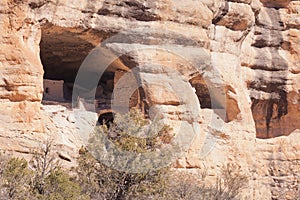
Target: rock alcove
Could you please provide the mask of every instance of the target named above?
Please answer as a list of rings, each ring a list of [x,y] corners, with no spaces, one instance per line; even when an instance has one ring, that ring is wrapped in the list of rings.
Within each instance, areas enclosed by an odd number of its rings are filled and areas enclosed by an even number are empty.
[[[43,85],[44,89],[43,96],[43,104],[66,105],[70,108],[72,107],[73,89],[75,87],[79,87],[82,93],[88,96],[91,94],[95,95],[93,99],[94,103],[95,109],[99,116],[99,123],[103,123],[103,121],[113,121],[111,104],[113,97],[113,93],[115,85],[118,81],[125,74],[124,67],[130,69],[123,64],[122,58],[118,58],[116,62],[114,61],[111,66],[108,67],[99,80],[97,88],[92,88],[88,85],[75,85],[75,80],[79,69],[82,63],[92,50],[104,40],[112,34],[98,32],[94,30],[88,30],[76,28],[67,28],[55,26],[51,24],[42,25],[42,35],[40,45],[40,56],[44,71],[44,78]],[[145,105],[141,103],[143,98],[143,88],[139,88],[131,95],[128,107],[137,107],[146,112]],[[77,99],[81,101],[85,101],[84,97],[78,96]]]

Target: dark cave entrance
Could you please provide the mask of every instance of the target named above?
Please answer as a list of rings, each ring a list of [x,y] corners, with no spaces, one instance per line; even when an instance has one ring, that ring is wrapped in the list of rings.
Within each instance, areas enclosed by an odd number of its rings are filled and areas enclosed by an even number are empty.
[[[208,108],[208,109],[212,109],[210,93],[208,88],[206,84],[204,79],[203,79],[201,75],[197,75],[197,76],[193,78],[190,80],[189,81],[193,88],[195,88],[195,92],[197,96],[200,103],[200,105],[201,109]]]
[[[74,86],[74,84],[79,68],[92,49],[99,45],[101,41],[107,37],[107,34],[94,31],[95,30],[86,30],[74,28],[67,28],[55,26],[50,24],[42,25],[42,36],[40,44],[40,56],[44,71],[44,79],[43,83],[44,85],[43,102],[63,103],[72,103],[73,87],[78,87],[82,89],[84,93],[92,92],[90,88],[83,85]],[[106,71],[101,77],[97,88],[93,88],[93,92],[96,90],[95,98],[98,100],[99,104],[109,104],[112,97],[112,93],[114,88],[114,79],[115,73],[112,71]]]
[[[218,119],[221,119],[226,123],[237,119],[240,112],[239,106],[238,105],[237,100],[229,96],[229,93],[237,94],[233,87],[227,85],[219,87],[220,88],[214,87],[209,89],[209,88],[206,82],[203,77],[199,74],[197,75],[191,79],[189,81],[191,85],[195,90],[195,94],[196,94],[200,104],[200,108],[203,109],[211,109],[217,116],[218,114]]]
[[[85,38],[90,35],[94,35],[95,33],[74,29],[63,28],[47,24],[42,27],[42,36],[40,44],[40,56],[44,71],[44,85],[43,102],[49,101],[58,102],[71,102],[72,98],[72,93],[76,76],[81,64],[90,51],[95,47],[97,41],[90,41]]]
[[[96,111],[99,115],[99,123],[103,123],[103,120],[111,122],[113,119],[111,104],[113,97],[114,88],[117,82],[126,72],[124,70],[124,66],[129,69],[128,65],[132,65],[133,64],[125,60],[128,58],[118,58],[116,62],[114,61],[102,75],[98,83],[97,87],[88,85],[89,83],[81,85],[75,85],[75,81],[79,68],[84,60],[95,47],[99,45],[101,41],[108,37],[108,34],[104,33],[96,32],[92,30],[84,30],[73,28],[64,28],[48,24],[42,27],[42,36],[40,44],[40,56],[44,71],[44,76],[43,87],[44,85],[43,99],[42,103],[45,105],[49,104],[54,105],[70,105],[70,109],[72,105],[73,88],[78,87],[83,95],[90,97]],[[145,106],[143,106],[144,95],[143,91],[140,87],[131,95],[128,106],[131,108],[134,107],[141,109],[145,114]],[[88,77],[98,75],[92,71],[88,71],[86,75]],[[77,100],[82,101],[88,101],[83,97],[78,96]]]

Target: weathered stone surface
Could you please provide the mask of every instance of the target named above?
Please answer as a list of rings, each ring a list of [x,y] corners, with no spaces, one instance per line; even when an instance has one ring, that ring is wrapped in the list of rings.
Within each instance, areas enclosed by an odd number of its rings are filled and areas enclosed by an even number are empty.
[[[1,107],[0,105],[1,126],[7,131],[31,132],[32,131],[39,132],[43,131],[42,122],[39,121],[39,117],[40,101],[42,97],[42,66],[38,56],[39,54],[39,43],[40,33],[37,24],[27,20],[27,14],[25,11],[26,7],[20,1],[20,5],[15,5],[10,1],[3,1],[1,4],[1,20],[0,24],[1,32],[0,44],[1,42],[0,59],[0,95]]]
[[[291,1],[292,0],[259,0],[265,5],[263,6],[270,7],[274,7],[278,8],[287,6]]]
[[[298,69],[298,64],[294,61],[299,59],[297,45],[292,45],[297,37],[295,29],[290,29],[288,19],[297,19],[285,9],[264,8],[263,6],[258,15],[255,30],[253,34],[249,34],[249,41],[246,41],[244,54],[241,65],[249,67],[254,70],[248,71],[246,80],[250,89],[253,103],[252,107],[254,119],[256,121],[257,137],[269,137],[278,136],[278,134],[287,135],[299,127],[298,120],[291,119],[290,116],[295,115],[294,103],[290,100],[298,97],[290,91],[296,91],[289,86],[295,81],[297,76],[290,75]],[[292,10],[296,6],[291,4],[287,7]],[[247,42],[251,43],[246,47]],[[288,30],[282,31],[287,28]],[[254,48],[249,46],[254,46]]]
[[[97,123],[97,114],[93,113],[83,114],[79,116],[83,125],[78,127],[75,110],[71,111],[71,105],[60,102],[51,102],[55,105],[41,105],[43,90],[43,77],[51,79],[64,80],[71,89],[81,86],[73,84],[77,72],[86,56],[99,45],[107,49],[91,59],[88,80],[98,75],[95,70],[103,64],[108,64],[102,80],[105,84],[97,94],[106,95],[100,103],[106,102],[102,109],[106,112],[112,110],[106,104],[110,102],[114,87],[118,81],[113,77],[117,70],[121,70],[125,74],[130,71],[137,71],[136,78],[140,81],[141,87],[136,98],[136,104],[149,114],[162,116],[167,123],[178,129],[184,124],[187,138],[181,137],[183,145],[193,136],[193,141],[185,156],[177,161],[177,167],[190,168],[202,168],[204,164],[212,178],[216,178],[218,171],[223,164],[234,161],[241,165],[243,171],[250,176],[250,183],[242,199],[292,199],[290,194],[299,182],[299,165],[300,93],[300,44],[299,20],[300,6],[299,1],[277,0],[239,0],[171,1],[167,0],[149,1],[132,0],[120,1],[108,0],[92,1],[66,0],[62,1],[46,0],[25,0],[21,1],[3,0],[0,4],[0,143],[0,148],[28,156],[29,149],[37,146],[51,135],[55,142],[55,150],[64,160],[65,165],[72,165],[78,149],[86,138],[79,138],[78,131],[89,131]],[[91,96],[98,90],[96,86],[86,86],[85,93]],[[110,63],[105,62],[117,54],[117,59]],[[129,86],[132,81],[124,81],[124,88]]]
[[[260,10],[259,15],[258,13],[256,24],[263,27],[267,29],[276,30],[283,30],[285,25],[282,20],[280,14],[280,13],[277,9],[273,8],[269,8],[263,7]]]
[[[239,31],[244,30],[245,30],[251,26],[254,21],[254,16],[250,6],[237,3],[228,3],[228,10],[225,15],[225,16],[220,19],[217,23],[217,25],[220,25],[225,26],[230,29]]]

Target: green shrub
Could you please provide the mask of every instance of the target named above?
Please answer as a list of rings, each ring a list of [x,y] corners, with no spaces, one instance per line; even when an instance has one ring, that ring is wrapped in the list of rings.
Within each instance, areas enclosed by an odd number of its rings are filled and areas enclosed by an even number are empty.
[[[84,200],[90,198],[86,195],[82,195],[79,183],[72,179],[72,177],[61,169],[51,156],[44,156],[46,155],[50,155],[50,148],[46,148],[47,153],[41,154],[35,154],[33,160],[36,165],[30,169],[27,161],[24,159],[12,157],[7,159],[5,155],[0,155],[0,195],[0,199],[21,200],[29,200],[27,199],[36,200]]]
[[[85,195],[81,195],[81,187],[76,181],[72,180],[72,178],[68,173],[64,172],[60,166],[59,162],[55,158],[55,154],[52,153],[52,141],[46,141],[42,148],[39,149],[34,152],[34,156],[30,162],[31,165],[34,170],[33,171],[31,186],[32,195],[38,199],[53,200],[72,200],[87,199]]]
[[[116,115],[115,123],[110,124],[109,128],[105,125],[101,126],[90,138],[88,148],[82,147],[79,152],[78,166],[72,170],[76,175],[72,177],[61,169],[51,152],[51,142],[47,142],[42,149],[36,151],[30,163],[31,170],[26,160],[18,158],[10,158],[0,155],[0,191],[1,199],[22,200],[85,200],[89,199],[96,200],[136,200],[141,199],[148,200],[188,200],[192,199],[203,200],[209,199],[216,200],[230,200],[237,199],[242,190],[248,184],[248,178],[243,174],[240,166],[231,163],[223,167],[219,176],[214,184],[208,184],[205,178],[207,171],[202,172],[197,178],[183,173],[179,174],[170,170],[171,166],[152,170],[147,170],[137,173],[117,170],[116,166],[109,166],[104,163],[98,161],[93,156],[101,153],[102,144],[107,141],[103,140],[103,135],[119,149],[139,154],[156,151],[171,143],[173,136],[170,132],[171,128],[162,124],[157,126],[144,118],[137,110],[131,110],[127,115]],[[128,159],[125,163],[131,163],[128,157],[123,158]],[[90,152],[86,149],[93,150],[95,152]],[[154,129],[148,129],[149,125]]]
[[[73,181],[72,180],[70,176],[60,169],[56,169],[58,170],[53,171],[46,177],[45,181],[44,190],[44,194],[40,196],[46,200],[78,200],[89,199],[85,196],[81,194],[81,189],[79,184]]]
[[[150,120],[144,118],[142,113],[135,109],[131,109],[127,114],[121,115],[117,113],[115,116],[114,123],[111,123],[109,127],[105,125],[97,127],[94,133],[90,136],[89,142],[88,149],[94,149],[96,150],[100,148],[98,145],[102,142],[107,142],[103,139],[102,135],[104,135],[118,148],[124,151],[128,151],[138,153],[142,153],[150,151],[154,151],[155,149],[160,148],[163,144],[168,143],[172,140],[173,135],[169,133],[173,130],[168,126],[160,123],[156,121],[151,123]]]
[[[24,159],[16,158],[13,158],[9,159],[4,168],[2,176],[2,187],[4,187],[5,191],[3,195],[7,197],[9,199],[26,199],[31,195],[27,192],[30,191],[30,183],[32,175],[32,171],[28,168],[28,164],[26,160]]]
[[[93,199],[108,199],[113,200],[132,199],[136,198],[138,199],[142,196],[147,196],[158,195],[163,196],[166,183],[165,177],[168,171],[168,168],[166,168],[151,172],[139,173],[131,173],[123,172],[116,170],[110,168],[96,161],[90,153],[82,149],[80,152],[79,162],[79,166],[75,169],[78,176],[77,179],[82,187],[84,193],[88,195]]]
[[[76,170],[78,174],[78,181],[80,181],[84,191],[94,199],[100,198],[105,199],[116,199],[120,200],[127,199],[139,198],[142,196],[163,195],[165,186],[166,179],[164,177],[169,167],[153,171],[149,170],[144,172],[136,173],[132,173],[129,171],[119,171],[117,166],[112,167],[97,161],[92,155],[102,155],[103,144],[110,145],[105,143],[112,142],[119,150],[137,153],[142,153],[154,151],[162,146],[167,140],[162,139],[173,137],[170,133],[170,127],[162,125],[160,125],[161,128],[152,126],[150,129],[150,121],[144,118],[142,114],[138,111],[133,109],[128,114],[122,115],[116,115],[113,123],[110,124],[109,128],[105,125],[98,127],[95,132],[90,138],[89,141],[88,149],[93,151],[91,155],[86,149],[82,148],[79,160],[79,166]],[[130,158],[125,157],[124,163],[130,163]],[[104,137],[108,138],[109,141],[105,140]]]

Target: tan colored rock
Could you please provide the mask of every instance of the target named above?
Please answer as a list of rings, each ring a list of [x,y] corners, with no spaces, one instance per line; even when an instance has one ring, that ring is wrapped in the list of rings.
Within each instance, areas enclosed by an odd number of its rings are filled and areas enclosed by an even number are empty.
[[[143,1],[138,0],[118,1],[111,0],[91,1],[68,0],[64,1],[43,1],[37,0],[11,1],[0,1],[0,132],[1,139],[0,148],[28,156],[30,148],[36,147],[51,135],[55,140],[55,152],[60,152],[66,166],[73,165],[78,149],[84,144],[85,136],[79,137],[78,130],[88,133],[97,122],[97,113],[83,113],[79,116],[82,126],[78,126],[75,112],[80,112],[64,102],[45,102],[41,105],[43,90],[43,74],[53,79],[66,80],[68,87],[72,88],[77,71],[85,58],[96,46],[101,45],[117,55],[118,59],[109,64],[105,76],[113,76],[104,81],[108,84],[97,92],[109,97],[112,93],[116,70],[130,71],[138,69],[137,77],[144,86],[136,99],[144,103],[144,110],[149,112],[152,116],[159,115],[177,131],[182,130],[176,139],[184,146],[187,154],[177,160],[177,168],[201,168],[205,165],[212,179],[216,179],[221,166],[229,162],[235,162],[241,165],[242,171],[250,176],[250,182],[242,199],[292,199],[291,194],[299,182],[299,107],[300,70],[299,65],[299,10],[299,1],[277,0],[234,0],[229,2],[224,0],[186,1],[151,0]],[[112,56],[103,50],[96,58],[90,62],[92,71],[89,75],[90,80],[98,74],[94,71]],[[215,106],[209,105],[210,101],[216,101]],[[130,83],[125,81],[124,88]],[[108,103],[112,99],[103,99]],[[105,107],[105,112],[112,110]],[[87,89],[86,94],[92,93]]]
[[[257,17],[257,21],[256,23],[260,26],[262,26],[268,29],[279,30],[283,30],[285,26],[285,25],[282,19],[280,11],[279,11],[274,8],[270,8],[262,7]]]
[[[288,5],[291,1],[292,0],[260,0],[263,4],[264,6],[269,7],[284,7]]]
[[[38,45],[39,41],[40,33],[37,25],[26,20],[25,6],[21,4],[15,6],[9,1],[6,5],[4,0],[1,8],[9,8],[16,15],[3,12],[1,15],[1,20],[0,24],[2,32],[2,36],[0,39],[1,47],[0,84],[0,96],[1,105],[0,116],[3,116],[3,125],[7,131],[27,132],[40,132],[44,130],[42,124],[39,120],[40,101],[42,96],[42,66],[38,54],[39,49]]]
[[[220,25],[225,26],[233,30],[240,31],[245,30],[251,26],[253,24],[254,20],[254,16],[250,6],[245,4],[235,3],[228,2],[229,6],[228,11],[225,15],[225,16],[220,19],[221,20],[217,22],[217,25]]]

